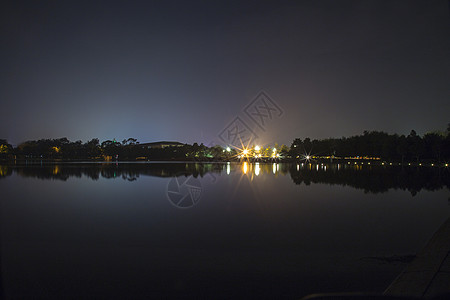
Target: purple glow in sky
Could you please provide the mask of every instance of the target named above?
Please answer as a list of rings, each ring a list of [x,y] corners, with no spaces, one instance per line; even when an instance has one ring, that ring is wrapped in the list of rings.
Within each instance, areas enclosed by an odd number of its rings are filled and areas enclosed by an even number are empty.
[[[73,140],[137,138],[141,142],[172,140],[190,143],[219,141],[218,135],[235,117],[244,115],[244,109],[262,89],[283,109],[283,115],[271,121],[264,130],[257,131],[261,144],[278,142],[289,144],[296,137],[326,138],[359,134],[366,130],[380,130],[392,133],[408,134],[412,128],[420,134],[434,130],[444,130],[450,121],[450,21],[448,1],[372,1],[82,1],[8,1],[1,6],[1,82],[0,97],[2,112],[0,136],[15,144],[31,139],[66,137]]]

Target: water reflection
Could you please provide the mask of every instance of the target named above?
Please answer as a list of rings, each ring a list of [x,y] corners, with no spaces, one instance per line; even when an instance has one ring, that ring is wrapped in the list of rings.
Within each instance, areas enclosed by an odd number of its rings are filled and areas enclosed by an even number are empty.
[[[74,163],[19,166],[0,166],[0,183],[2,199],[2,262],[5,290],[16,299],[46,297],[58,300],[72,294],[76,298],[93,298],[95,294],[101,298],[232,299],[236,298],[287,299],[300,299],[303,295],[315,292],[336,292],[354,290],[382,292],[404,267],[403,265],[377,264],[363,259],[416,253],[448,215],[448,205],[441,196],[448,192],[424,193],[413,199],[406,193],[392,193],[393,188],[408,190],[412,192],[449,188],[449,169],[387,166],[309,163],[289,164],[246,163]],[[391,192],[374,197],[342,186],[363,189],[370,193]],[[323,184],[306,187],[315,183]]]
[[[245,162],[240,164],[236,163],[77,163],[12,166],[0,165],[0,178],[5,178],[14,174],[24,177],[32,177],[41,179],[66,180],[72,177],[80,178],[85,177],[94,180],[101,178],[109,179],[118,178],[130,181],[136,180],[141,176],[170,177],[184,175],[196,178],[211,175],[227,176],[233,173],[239,173],[244,176],[259,177],[278,175],[290,176],[295,185],[309,185],[313,183],[323,183],[333,185],[349,186],[358,189],[362,189],[367,193],[381,193],[393,189],[407,190],[413,195],[422,190],[428,190],[432,191],[450,187],[450,173],[448,168],[444,168],[378,165],[360,164],[334,164],[304,163],[296,164],[274,163],[253,163]]]
[[[257,177],[260,173],[260,167],[259,162],[256,162],[255,165],[255,174]]]

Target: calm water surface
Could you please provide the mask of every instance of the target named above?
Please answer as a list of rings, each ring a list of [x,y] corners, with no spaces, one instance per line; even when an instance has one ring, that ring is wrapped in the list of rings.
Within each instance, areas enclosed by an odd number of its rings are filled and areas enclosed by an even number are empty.
[[[382,292],[406,265],[405,260],[423,247],[431,236],[450,215],[449,195],[450,177],[448,168],[428,168],[306,164],[252,164],[132,163],[87,164],[51,164],[19,166],[0,166],[1,216],[1,290],[5,298],[35,299],[86,298],[125,298],[129,299],[182,298],[226,299],[231,298],[274,298],[297,299],[314,292]]]

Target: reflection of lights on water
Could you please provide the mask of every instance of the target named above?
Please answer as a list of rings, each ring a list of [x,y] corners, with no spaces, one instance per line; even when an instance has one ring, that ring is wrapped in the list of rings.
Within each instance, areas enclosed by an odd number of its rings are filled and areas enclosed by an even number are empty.
[[[323,167],[325,172],[327,170],[327,166],[326,166]]]
[[[55,166],[54,167],[52,171],[53,175],[58,175],[60,172],[59,166],[57,165]]]
[[[273,174],[276,174],[277,168],[276,163],[273,163],[273,169],[272,167],[273,171]]]
[[[301,166],[297,164],[297,171],[299,171],[300,167]]]
[[[260,167],[258,161],[255,165],[255,174],[257,177],[260,173]]]
[[[247,162],[244,162],[243,167],[243,171],[245,175],[248,171],[248,166]]]
[[[338,171],[340,168],[340,164],[338,164],[337,167]]]
[[[227,175],[229,175],[231,171],[230,161],[229,163],[228,161],[226,168]]]
[[[317,163],[316,168],[317,172],[319,169],[319,165]]]
[[[304,163],[301,163],[302,168],[304,165]]]

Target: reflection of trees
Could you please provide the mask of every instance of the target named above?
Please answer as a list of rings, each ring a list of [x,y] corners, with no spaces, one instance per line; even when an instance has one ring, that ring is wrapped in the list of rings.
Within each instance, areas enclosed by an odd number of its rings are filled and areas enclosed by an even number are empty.
[[[0,179],[4,178],[4,177],[12,175],[12,168],[8,167],[9,166],[4,166],[0,165]]]
[[[187,176],[190,175],[197,178],[198,176],[202,177],[208,173],[222,173],[224,166],[223,164],[200,163],[160,163],[130,164],[122,163],[118,164],[110,163],[105,164],[95,163],[90,164],[60,164],[17,166],[0,166],[0,177],[5,176],[10,176],[14,172],[23,177],[32,177],[42,179],[53,179],[66,181],[69,177],[78,177],[76,178],[87,177],[93,180],[97,180],[101,177],[106,179],[119,178],[130,181],[136,180],[141,175],[160,177],[171,177],[182,174]]]
[[[334,185],[350,186],[354,188],[361,189],[368,193],[381,193],[386,192],[390,189],[395,189],[408,190],[413,196],[422,190],[435,191],[445,187],[450,189],[450,173],[448,169],[438,168],[425,168],[410,167],[404,168],[391,166],[387,167],[379,166],[351,166],[343,165],[338,170],[337,165],[331,165],[326,168],[305,167],[297,170],[296,165],[291,165],[290,170],[291,177],[295,184],[324,183]]]
[[[334,164],[305,164],[301,166],[296,164],[257,164],[247,163],[244,171],[243,164],[201,163],[88,163],[84,164],[59,164],[16,166],[0,166],[0,179],[15,173],[23,177],[33,177],[41,179],[66,180],[70,177],[86,177],[92,180],[97,180],[101,177],[108,179],[119,178],[130,181],[135,181],[141,176],[170,177],[182,175],[196,177],[203,177],[209,173],[220,174],[228,169],[234,172],[258,175],[269,174],[276,176],[289,174],[295,184],[327,183],[325,184],[348,186],[363,190],[367,193],[381,193],[386,192],[390,189],[408,190],[413,196],[422,190],[435,191],[445,187],[450,189],[450,173],[448,168],[416,167],[380,166]]]

